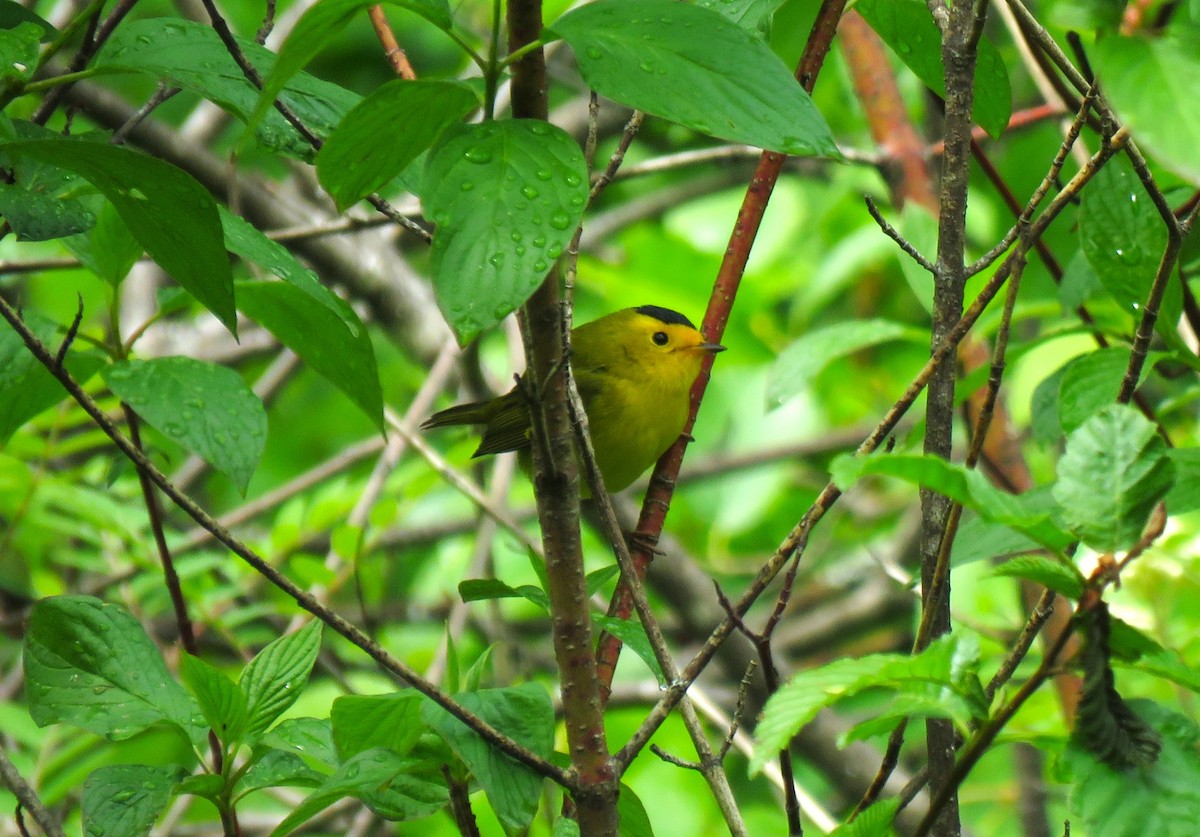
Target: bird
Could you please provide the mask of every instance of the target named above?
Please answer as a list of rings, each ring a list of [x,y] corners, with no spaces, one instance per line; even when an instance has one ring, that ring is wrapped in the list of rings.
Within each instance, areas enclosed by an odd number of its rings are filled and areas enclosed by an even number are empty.
[[[572,329],[570,363],[587,417],[597,465],[609,492],[622,491],[648,469],[679,437],[688,418],[691,387],[698,376],[705,357],[723,351],[726,347],[709,341],[685,315],[657,305],[644,305],[614,312]],[[422,424],[422,430],[459,425],[483,425],[482,438],[473,458],[509,451],[529,452],[532,433],[527,395],[516,386],[509,393],[484,401],[462,404],[435,413]]]

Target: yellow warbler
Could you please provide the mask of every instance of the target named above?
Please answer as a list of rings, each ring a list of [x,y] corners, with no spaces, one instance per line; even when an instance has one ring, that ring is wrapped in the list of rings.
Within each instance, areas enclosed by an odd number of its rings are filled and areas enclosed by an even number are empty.
[[[597,463],[609,491],[618,491],[628,486],[660,457],[680,435],[689,413],[689,392],[700,370],[704,355],[722,351],[725,347],[708,341],[684,315],[662,307],[648,305],[619,311],[573,329],[571,341],[571,364],[588,418]],[[484,431],[475,457],[509,451],[526,451],[530,448],[531,426],[526,396],[515,388],[506,394],[487,401],[458,405],[435,414],[421,425],[426,429],[454,425],[484,425]]]

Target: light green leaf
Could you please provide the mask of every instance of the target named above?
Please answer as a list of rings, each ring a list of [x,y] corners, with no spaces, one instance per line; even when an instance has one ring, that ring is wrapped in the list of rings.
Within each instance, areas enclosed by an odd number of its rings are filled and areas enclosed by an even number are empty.
[[[1195,152],[1200,145],[1200,117],[1195,108],[1180,105],[1200,98],[1200,60],[1195,39],[1130,37],[1108,35],[1092,45],[1094,63],[1106,97],[1117,112],[1123,124],[1131,129],[1141,148],[1167,168],[1196,185],[1200,185],[1200,160]]]
[[[826,122],[792,74],[766,44],[713,10],[667,0],[598,0],[573,9],[552,24],[548,33],[565,39],[575,54],[586,84],[608,98],[686,126],[701,133],[788,154],[841,158]]]
[[[135,618],[124,609],[87,596],[57,596],[38,601],[30,615],[23,653],[30,715],[40,727],[55,723],[68,723],[115,741],[129,738],[155,724],[165,722],[176,726],[190,737],[202,741],[206,727],[197,704],[170,675],[157,649]]]
[[[979,652],[974,643],[961,643],[957,636],[949,635],[937,640],[918,655],[877,654],[855,659],[845,659],[799,674],[768,699],[756,732],[755,753],[751,761],[751,771],[758,772],[768,759],[775,758],[797,732],[821,710],[867,689],[884,690],[895,698],[940,696],[940,714],[961,726],[987,712],[976,671]]]
[[[645,663],[661,685],[666,685],[666,678],[654,653],[644,627],[637,619],[620,619],[593,612],[592,617],[593,624],[616,637]]]
[[[1062,374],[1059,385],[1058,413],[1061,430],[1068,433],[1075,429],[1096,413],[1115,402],[1130,359],[1129,349],[1120,347],[1112,347],[1093,351],[1070,360],[1062,368]]]
[[[781,403],[802,391],[831,362],[866,348],[897,340],[928,342],[924,333],[899,323],[883,320],[865,320],[839,323],[811,331],[786,347],[772,365],[768,373],[767,390],[768,405]]]
[[[334,699],[331,714],[334,741],[341,757],[345,759],[375,747],[384,747],[401,756],[406,755],[428,729],[420,715],[423,697],[415,691],[404,691],[391,694],[366,696],[348,695]]]
[[[422,191],[428,216],[437,224],[433,245],[433,281],[439,305],[462,345],[523,304],[539,285],[568,244],[582,216],[588,194],[587,172],[581,149],[571,137],[558,128],[538,120],[507,120],[449,128],[427,158]]]
[[[234,799],[239,798],[260,789],[284,786],[313,788],[317,787],[325,780],[326,776],[309,767],[300,756],[292,752],[271,748],[259,748],[256,751],[253,762],[237,781],[234,790]]]
[[[829,837],[890,837],[894,832],[890,826],[899,809],[900,799],[892,798],[875,802],[864,810],[851,822],[843,824],[830,833]]]
[[[994,569],[993,574],[998,576],[1017,577],[1035,582],[1073,600],[1078,600],[1082,594],[1086,580],[1080,571],[1072,564],[1042,555],[1021,555],[1005,561]]]
[[[530,584],[513,587],[497,579],[468,579],[459,583],[458,590],[463,603],[504,598],[524,598],[549,612],[549,598],[543,590]]]
[[[1167,455],[1175,466],[1176,480],[1164,499],[1170,514],[1177,514],[1197,510],[1200,506],[1200,448],[1172,448],[1167,451]]]
[[[463,84],[440,81],[413,81],[400,79],[384,84],[357,105],[346,115],[317,155],[316,164],[321,183],[342,210],[379,188],[397,176],[424,151],[429,148],[444,129],[459,122],[466,115],[480,105],[472,89]],[[401,132],[394,129],[397,125],[405,127]]]
[[[148,422],[166,436],[202,458],[231,479],[243,494],[266,444],[267,418],[264,406],[237,372],[221,366],[185,357],[167,357],[143,361],[122,361],[105,370],[104,377],[112,391]]]
[[[1134,408],[1123,405],[1114,405],[1095,415],[1067,437],[1066,452],[1058,463],[1058,480],[1053,489],[1053,496],[1062,509],[1063,519],[1069,529],[1081,540],[1097,551],[1112,552],[1129,548],[1137,541],[1155,504],[1166,494],[1174,481],[1174,468],[1166,453],[1166,446],[1153,425]]]
[[[1086,833],[1115,837],[1142,837],[1147,834],[1167,837],[1189,837],[1194,831],[1194,823],[1200,822],[1200,729],[1195,722],[1156,703],[1139,700],[1129,702],[1136,714],[1150,724],[1162,737],[1162,751],[1153,765],[1133,770],[1115,770],[1102,763],[1074,743],[1068,746],[1061,760],[1071,786],[1068,803],[1073,826]]]
[[[223,673],[197,657],[184,652],[180,662],[180,675],[188,689],[197,700],[206,720],[221,742],[227,745],[240,743],[248,721],[246,699],[235,683]]]
[[[333,740],[330,720],[307,717],[286,718],[262,736],[261,743],[267,746],[313,759],[325,766],[332,768],[340,763]]]
[[[297,700],[306,683],[320,648],[321,638],[321,623],[314,618],[292,634],[281,637],[264,647],[244,669],[239,680],[239,685],[246,699],[248,714],[247,730],[251,736],[264,732],[277,717]]]
[[[771,20],[776,11],[783,5],[784,0],[697,0],[695,5],[716,11],[745,30],[766,40],[771,27]]]

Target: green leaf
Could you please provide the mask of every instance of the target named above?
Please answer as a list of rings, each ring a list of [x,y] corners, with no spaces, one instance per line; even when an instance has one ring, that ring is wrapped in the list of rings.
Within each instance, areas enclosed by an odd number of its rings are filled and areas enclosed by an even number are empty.
[[[197,704],[170,675],[158,651],[135,618],[124,609],[86,596],[57,596],[41,600],[32,609],[25,641],[24,662],[30,715],[40,727],[55,723],[68,723],[115,741],[129,738],[155,724],[165,722],[176,726],[192,739],[202,740],[206,729]]]
[[[261,741],[264,745],[313,759],[321,764],[332,768],[338,764],[339,760],[333,740],[330,720],[307,717],[286,718],[262,736]]]
[[[485,791],[501,823],[511,829],[526,829],[537,810],[543,779],[529,768],[494,749],[483,739],[443,709],[428,700],[422,706],[422,716],[462,760]],[[553,748],[554,726],[553,708],[548,695],[540,684],[527,683],[519,686],[462,693],[454,696],[465,708],[538,755],[549,757]]]
[[[1083,191],[1079,223],[1081,248],[1108,294],[1126,311],[1137,311],[1145,302],[1167,241],[1167,235],[1162,220],[1128,161],[1118,154],[1103,167]],[[1171,318],[1167,324],[1174,331],[1176,321]],[[1172,283],[1176,297],[1180,295],[1177,283]],[[1164,298],[1164,308],[1170,308]]]
[[[891,828],[891,824],[899,809],[900,798],[892,798],[875,802],[865,809],[851,822],[846,823],[831,831],[828,837],[888,837],[895,833]]]
[[[24,156],[6,154],[0,144],[0,165],[12,171],[13,184],[0,184],[0,211],[21,240],[44,240],[69,236],[91,229],[95,222],[93,208],[96,202],[92,187],[75,173],[53,163]],[[33,123],[19,120],[11,122],[0,120],[0,127],[9,129],[0,132],[0,140],[60,140],[61,135]]]
[[[917,0],[859,0],[855,8],[888,45],[925,85],[944,100],[946,94],[941,51],[941,36],[926,4]],[[1007,72],[999,52],[985,37],[979,39],[972,114],[977,123],[997,139],[1005,130],[1011,113],[1011,88]]]
[[[193,774],[182,779],[172,788],[172,793],[178,796],[183,795],[191,795],[214,801],[219,800],[224,792],[225,782],[221,776],[212,774]]]
[[[427,730],[419,712],[424,697],[414,691],[404,691],[391,694],[365,696],[347,695],[334,700],[331,712],[333,738],[339,754],[345,759],[375,747],[384,747],[401,756],[406,755]]]
[[[1059,402],[1061,382],[1066,370],[1066,363],[1041,381],[1035,389],[1031,399],[1031,428],[1034,439],[1043,445],[1055,445],[1062,441],[1064,435],[1059,414]]]
[[[327,776],[310,768],[299,755],[287,751],[271,748],[260,748],[256,753],[252,764],[238,780],[234,789],[234,799],[240,798],[256,790],[284,786],[314,788],[319,786]]]
[[[621,619],[597,613],[592,613],[593,624],[616,637],[645,663],[661,685],[666,685],[667,681],[646,634],[644,626],[637,619]]]
[[[793,155],[841,157],[826,122],[795,78],[766,44],[713,10],[665,0],[599,0],[577,7],[553,23],[548,34],[564,38],[575,53],[583,79],[601,95],[712,136]]]
[[[89,181],[112,203],[132,235],[148,254],[173,278],[236,334],[232,276],[225,251],[215,200],[198,182],[185,172],[161,160],[120,147],[82,140],[62,138],[8,143],[0,147],[6,153],[35,158],[69,170]]]
[[[421,778],[403,775],[416,765],[412,760],[407,760],[385,749],[377,748],[356,755],[343,764],[289,814],[271,833],[272,837],[280,837],[289,833],[338,800],[349,796],[367,800],[382,792],[392,791],[396,795],[408,798],[412,804],[412,816],[429,815],[446,804],[448,793],[444,785],[438,785]]]
[[[259,90],[248,80],[212,27],[208,24],[178,19],[153,18],[123,23],[98,57],[95,66],[102,71],[130,71],[148,74],[161,81],[188,90],[214,102],[244,122],[248,122],[258,102]],[[360,97],[340,87],[301,73],[287,83],[279,97],[308,129],[320,136],[328,135]],[[308,160],[316,153],[312,145],[272,107],[255,126],[255,139],[265,148]],[[275,53],[249,39],[236,38],[244,56],[264,75],[269,74],[276,61]]]
[[[538,120],[505,120],[449,128],[427,158],[422,189],[426,213],[437,225],[433,243],[433,281],[438,303],[461,343],[465,344],[524,303],[539,285],[569,243],[586,205],[589,189],[586,166],[579,145],[561,129]]]
[[[246,220],[224,208],[220,207],[225,246],[232,253],[265,269],[275,276],[294,286],[334,313],[343,323],[351,335],[357,336],[365,332],[364,326],[349,304],[322,284],[314,272],[303,266],[287,248],[269,238]]]
[[[0,448],[4,445],[15,431],[32,418],[65,398],[66,390],[28,350],[20,336],[10,328],[0,328]],[[68,353],[65,363],[67,369],[78,382],[85,383],[105,362],[97,354],[81,353],[73,350]],[[29,311],[25,316],[25,322],[39,340],[55,351],[61,340],[56,323]]]
[[[316,164],[321,183],[334,199],[339,209],[343,210],[396,177],[435,141],[444,129],[461,121],[464,116],[480,105],[472,89],[463,84],[441,81],[413,81],[400,79],[384,84],[357,105],[346,115],[317,155]],[[403,131],[395,131],[396,126],[404,126]]]
[[[951,567],[957,567],[980,560],[1008,557],[1043,549],[1043,546],[1027,536],[1006,525],[990,522],[976,515],[961,525],[953,545],[951,557]]]
[[[552,826],[551,837],[580,837],[580,831],[578,823],[574,820],[569,818],[560,816],[554,822]]]
[[[1059,384],[1058,414],[1061,431],[1068,433],[1078,427],[1094,414],[1115,402],[1130,359],[1129,349],[1120,347],[1112,347],[1093,351],[1070,360],[1062,368],[1062,374]]]
[[[21,21],[14,26],[0,28],[0,78],[12,79],[15,83],[20,84],[29,78],[38,62],[39,42],[44,39],[43,29],[32,21]]]
[[[122,361],[105,370],[104,377],[112,391],[165,436],[201,457],[230,478],[243,494],[265,446],[267,428],[266,412],[262,403],[237,372],[221,366],[185,357],[167,357],[143,361]]]
[[[761,770],[766,761],[775,757],[788,743],[820,710],[868,689],[884,690],[894,697],[927,697],[935,694],[941,699],[935,713],[962,726],[987,713],[976,671],[979,650],[971,643],[963,643],[957,636],[949,635],[937,640],[921,653],[913,656],[901,654],[877,654],[855,659],[845,659],[799,674],[768,699],[756,732],[756,748],[750,765],[753,772]]]
[[[1058,464],[1058,480],[1051,493],[1062,509],[1064,523],[1078,538],[1097,551],[1112,552],[1127,549],[1137,541],[1155,504],[1167,493],[1174,479],[1173,464],[1166,454],[1166,446],[1153,425],[1135,409],[1124,405],[1114,405],[1095,415],[1067,437],[1066,451]]]
[[[245,732],[248,718],[245,697],[234,682],[222,672],[197,657],[184,652],[180,662],[180,675],[188,689],[197,700],[206,720],[221,742],[227,745],[240,743]]]
[[[1185,837],[1194,831],[1193,823],[1200,822],[1200,729],[1195,722],[1151,701],[1130,701],[1132,708],[1161,735],[1163,747],[1154,765],[1132,770],[1116,770],[1102,763],[1076,743],[1069,744],[1061,759],[1071,786],[1068,802],[1073,827],[1084,833],[1118,837],[1141,837],[1145,835],[1167,835]]]
[[[138,837],[148,834],[171,798],[173,788],[183,772],[179,766],[121,765],[109,765],[98,768],[89,775],[83,786],[81,809],[85,836],[90,837],[107,837],[114,834],[123,837]]]
[[[897,323],[883,320],[864,320],[843,322],[808,332],[783,350],[768,372],[767,397],[768,404],[778,404],[803,391],[827,365],[839,358],[847,356],[863,349],[896,340],[927,342],[921,331]]]
[[[1007,526],[1052,549],[1062,549],[1074,539],[1062,530],[1051,520],[1051,508],[1044,500],[1026,495],[1012,495],[992,486],[980,472],[930,455],[877,454],[863,457],[847,454],[835,459],[831,466],[831,474],[836,485],[845,490],[863,476],[873,474],[892,476],[938,492],[975,511],[985,520]]]
[[[631,787],[622,782],[618,799],[619,833],[620,837],[654,837],[654,832],[648,815],[642,802]]]
[[[1184,663],[1174,652],[1159,648],[1142,654],[1132,661],[1125,662],[1114,659],[1113,664],[1133,670],[1141,671],[1164,679],[1200,694],[1200,672]]]
[[[84,262],[99,276],[115,288],[119,286],[143,253],[143,248],[134,238],[112,204],[106,202],[97,214],[96,223],[87,237],[87,255],[79,254]]]
[[[1072,564],[1042,555],[1023,555],[1006,560],[994,569],[993,574],[998,576],[1017,577],[1035,582],[1073,600],[1079,600],[1084,588],[1085,579],[1080,571]]]
[[[270,331],[279,340],[298,354],[315,371],[344,393],[379,429],[383,428],[383,401],[374,351],[365,329],[360,327],[357,334],[348,329],[344,319],[309,293],[285,282],[246,281],[237,283],[239,308]]]
[[[549,598],[543,590],[531,585],[522,585],[515,588],[496,579],[468,579],[459,583],[458,590],[463,603],[504,598],[524,598],[549,612]]]
[[[1200,116],[1194,108],[1179,107],[1179,103],[1196,100],[1200,95],[1200,64],[1194,39],[1125,37],[1110,34],[1091,46],[1094,63],[1106,97],[1117,112],[1123,124],[1131,129],[1140,147],[1167,168],[1196,185],[1200,185],[1200,161],[1195,153],[1200,144]]]
[[[697,0],[695,5],[715,11],[745,30],[766,40],[771,27],[771,20],[776,11],[783,5],[784,0]]]
[[[1200,448],[1170,448],[1167,453],[1175,468],[1176,480],[1164,499],[1170,513],[1177,514],[1193,511],[1200,508]],[[0,442],[4,438],[0,434]]]
[[[620,575],[620,569],[614,564],[602,568],[588,573],[586,577],[586,584],[588,595],[592,595],[600,591],[612,580],[616,578]]]
[[[349,0],[321,0],[308,8],[296,24],[290,35],[281,48],[274,66],[264,79],[263,87],[247,124],[254,128],[272,108],[272,102],[287,85],[288,80],[310,62],[332,38],[342,31],[354,17],[369,7],[377,4],[407,9],[426,19],[442,30],[449,31],[452,24],[449,6],[445,0]]]
[[[279,638],[264,647],[244,669],[239,680],[239,685],[246,699],[248,714],[247,728],[250,735],[257,735],[265,731],[276,718],[297,700],[308,679],[320,648],[321,638],[321,623],[314,618],[293,633]]]
[[[56,29],[49,23],[39,16],[13,0],[3,0],[0,4],[0,28],[7,29],[15,29],[22,23],[26,22],[35,24],[42,31],[42,41],[48,41],[52,39],[58,34]]]

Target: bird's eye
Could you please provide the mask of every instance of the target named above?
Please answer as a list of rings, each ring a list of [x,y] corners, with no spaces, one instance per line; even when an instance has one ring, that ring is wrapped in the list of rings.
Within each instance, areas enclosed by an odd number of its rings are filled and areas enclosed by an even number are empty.
[[[655,344],[659,346],[663,346],[667,344],[669,339],[667,334],[661,330],[653,334],[652,339]]]

